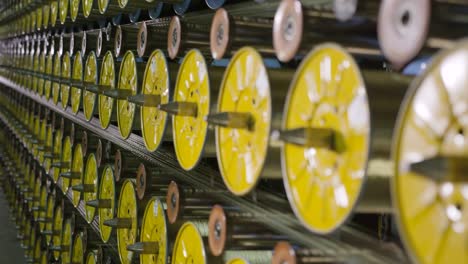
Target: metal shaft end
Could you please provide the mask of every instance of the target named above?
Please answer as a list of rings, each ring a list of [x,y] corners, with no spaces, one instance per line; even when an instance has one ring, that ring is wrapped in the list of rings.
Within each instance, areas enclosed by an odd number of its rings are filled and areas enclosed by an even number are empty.
[[[158,106],[159,110],[166,112],[171,115],[186,116],[196,117],[197,116],[198,108],[197,104],[193,102],[170,102],[172,103],[165,104],[161,104]]]

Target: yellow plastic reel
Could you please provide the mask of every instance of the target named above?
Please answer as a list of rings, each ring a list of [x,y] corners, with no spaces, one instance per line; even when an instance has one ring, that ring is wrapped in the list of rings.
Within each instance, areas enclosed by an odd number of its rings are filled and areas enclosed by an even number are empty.
[[[35,137],[39,139],[40,139],[40,130],[41,132],[40,126],[42,122],[41,121],[39,117],[36,117],[35,119],[34,128],[33,132]],[[38,158],[38,146],[37,144],[33,144],[33,156],[36,158]]]
[[[70,8],[69,6],[70,12],[70,17],[73,23],[74,22],[75,22],[78,16],[80,5],[80,0],[70,0]]]
[[[120,8],[123,8],[121,9],[125,8],[128,3],[128,0],[118,0],[118,5],[119,3]]]
[[[83,157],[83,153],[81,144],[76,144],[74,147],[73,159],[71,169],[72,172],[81,174],[79,179],[72,178],[71,182],[71,186],[75,186],[81,184],[83,181],[83,170],[84,166]],[[73,190],[72,193],[72,202],[75,207],[77,207],[79,203],[81,194],[81,193],[82,192]]]
[[[36,28],[37,30],[41,30],[41,29],[43,25],[42,22],[43,24],[43,11],[42,6],[36,9]]]
[[[46,56],[45,54],[41,54],[39,58],[39,66],[38,71],[40,74],[44,74],[45,73],[46,61]],[[44,93],[44,78],[40,77],[38,79],[37,92],[39,95],[43,95]]]
[[[83,81],[83,67],[81,51],[77,51],[74,57],[74,61],[73,65],[72,76],[73,81],[79,81],[77,82]],[[72,112],[76,114],[78,113],[80,106],[81,102],[82,90],[79,88],[72,86],[71,89],[71,102]]]
[[[62,250],[60,256],[62,260],[70,260],[70,254],[72,250],[72,228],[71,219],[69,218],[64,220],[63,225],[61,242],[61,246],[67,246],[69,250]]]
[[[84,257],[84,251],[83,238],[81,234],[79,233],[80,234],[76,234],[74,239],[73,244],[71,258],[71,263],[83,263]]]
[[[39,73],[39,61],[40,57],[37,53],[33,58],[33,71],[37,73],[38,71]],[[32,78],[33,81],[32,86],[32,90],[35,92],[37,92],[39,78],[35,76],[33,77]]]
[[[147,63],[143,81],[142,94],[159,95],[161,98],[160,104],[168,104],[170,97],[170,84],[167,61],[162,50],[156,49],[151,55]],[[160,144],[166,128],[167,118],[167,113],[155,107],[141,107],[140,118],[141,122],[143,139],[146,147],[149,151],[156,151]]]
[[[98,8],[99,12],[102,14],[104,14],[107,10],[108,5],[110,1],[111,0],[97,0]]]
[[[46,210],[41,210],[38,212],[37,217],[42,218],[46,217],[48,201],[47,202],[48,197],[47,186],[45,185],[41,186],[39,203],[37,205],[42,209],[42,208],[46,208]],[[45,223],[41,222],[39,223],[39,227],[41,231],[44,230],[45,226]]]
[[[62,140],[63,142],[62,134],[60,130],[57,130],[55,133],[53,148],[53,153],[54,157],[52,161],[53,161],[53,163],[59,162],[61,161],[62,151]],[[58,167],[54,167],[52,171],[52,176],[54,183],[57,183],[60,174],[60,170],[62,170]]]
[[[99,189],[98,196],[99,200],[106,199],[111,200],[111,204],[110,208],[98,208],[99,222],[99,226],[101,237],[103,242],[107,243],[111,235],[112,228],[103,224],[107,220],[113,219],[115,214],[114,210],[115,206],[115,181],[113,171],[111,165],[106,165],[103,171],[101,176]]]
[[[66,19],[68,15],[69,4],[69,0],[58,0],[58,5],[59,19],[61,24],[63,25],[66,21]]]
[[[98,263],[97,259],[97,255],[92,251],[91,251],[87,254],[86,258],[86,262],[84,263],[89,264],[94,264]]]
[[[41,191],[41,180],[38,176],[35,180],[33,191],[33,195],[32,195],[34,199],[32,203],[33,208],[34,207],[39,206]],[[39,215],[39,211],[34,211],[33,214],[33,219],[37,221],[38,215]]]
[[[136,191],[133,182],[127,178],[123,183],[118,202],[117,217],[120,218],[132,218],[132,225],[130,229],[117,229],[117,241],[119,256],[120,260],[122,264],[130,264],[133,257],[133,253],[127,250],[127,246],[135,243],[137,235],[137,216],[138,218]]]
[[[167,259],[168,247],[167,228],[165,212],[163,206],[161,202],[158,198],[154,197],[147,203],[143,219],[140,236],[140,242],[157,242],[159,247],[159,251],[154,254],[146,254],[140,255],[140,264],[153,264],[166,263]]]
[[[41,146],[39,145],[44,145],[44,147],[46,143],[47,129],[47,123],[44,119],[42,122],[41,120],[41,125],[40,132],[39,136],[40,142],[37,147]],[[43,164],[44,160],[44,151],[38,150],[38,154],[37,158],[40,164]]]
[[[85,83],[89,83],[96,84],[98,79],[97,72],[98,74],[98,68],[96,55],[94,51],[91,51],[88,56],[85,64],[84,81]],[[96,94],[90,91],[84,90],[83,93],[83,110],[86,121],[90,121],[93,116],[94,111],[95,107],[96,98]]]
[[[466,140],[467,132],[466,113],[463,106],[468,102],[467,86],[468,58],[468,40],[462,40],[449,49],[441,52],[433,58],[430,65],[421,76],[414,80],[409,89],[400,111],[393,142],[394,171],[395,176],[391,178],[392,186],[393,205],[397,210],[396,217],[402,239],[407,249],[415,263],[468,263],[468,253],[466,249],[468,233],[468,182],[456,178],[459,172],[447,170],[441,180],[437,181],[410,170],[411,164],[437,156],[459,156],[466,157],[468,153]]]
[[[54,99],[54,103],[56,99],[58,103],[58,99],[59,93],[60,95],[60,99],[62,103],[62,108],[65,109],[68,107],[68,102],[70,98],[70,86],[62,83],[60,86],[60,92],[54,92],[54,96],[58,96]],[[68,80],[71,78],[71,63],[70,54],[68,51],[63,54],[62,63],[62,78]]]
[[[61,246],[62,244],[62,237],[63,219],[63,215],[62,211],[63,209],[60,205],[55,208],[53,222],[53,230],[54,234],[51,241],[52,245],[57,246]],[[53,252],[52,256],[57,262],[60,256],[60,251],[53,251]]]
[[[42,246],[42,236],[38,236],[36,240],[35,240],[33,245],[34,249],[34,251],[32,255],[32,258],[35,260],[39,260],[41,258]]]
[[[54,77],[59,78],[60,78],[60,75],[62,75],[61,67],[61,60],[60,55],[57,51],[54,56],[54,69],[53,73]],[[60,83],[58,82],[53,82],[52,84],[52,88],[54,92],[58,90],[60,90]],[[44,94],[47,100],[48,99],[50,98],[50,86],[44,88]]]
[[[46,135],[45,144],[47,151],[48,152],[49,152],[53,145],[53,130],[51,125],[47,126],[47,130]],[[45,171],[49,174],[49,173],[51,166],[51,159],[49,158],[44,158],[43,165]],[[44,156],[44,152],[42,152],[42,156]]]
[[[95,154],[90,152],[87,159],[85,172],[84,177],[83,184],[88,185],[94,185],[94,192],[85,192],[83,196],[84,196],[84,201],[85,203],[89,201],[96,200],[97,196],[98,182],[98,169]],[[86,221],[91,224],[95,214],[95,207],[85,205]]]
[[[36,13],[35,11],[31,11],[30,16],[30,26],[29,31],[32,32],[36,30],[36,26],[37,18]]]
[[[89,17],[93,8],[93,6],[94,0],[82,0],[82,8],[84,17],[87,18]]]
[[[202,237],[199,231],[195,225],[191,222],[185,222],[182,226],[178,232],[174,246],[172,254],[172,264],[189,263],[193,263],[202,264],[207,263],[206,259],[206,255],[203,242]]]
[[[49,219],[53,219],[54,216],[55,196],[53,193],[50,193],[47,198],[47,203],[45,217]],[[44,228],[47,230],[52,230],[53,228],[53,222],[46,222]],[[46,235],[46,244],[49,244],[51,240],[51,235]]]
[[[310,52],[299,67],[291,84],[284,111],[285,115],[282,126],[284,130],[306,127],[334,129],[343,135],[346,150],[341,153],[325,148],[304,147],[292,144],[285,144],[282,149],[282,157],[284,181],[290,203],[296,215],[309,230],[322,234],[329,233],[337,229],[350,215],[360,194],[364,180],[369,149],[370,127],[370,112],[365,87],[358,67],[353,58],[339,46],[332,44],[323,44]]]
[[[50,21],[50,14],[51,8],[50,10],[50,5],[46,4],[44,5],[43,6],[43,28],[46,29],[48,28]]]
[[[34,225],[33,223],[29,232],[25,234],[27,234],[29,233],[29,240],[27,241],[27,245],[29,249],[26,250],[26,257],[31,259],[34,253],[34,249],[36,238],[38,237],[37,230]]]
[[[58,1],[56,0],[54,0],[50,2],[50,23],[51,27],[54,27],[56,24],[58,16]]]
[[[269,142],[271,114],[271,100],[269,78],[261,56],[255,49],[247,47],[239,50],[232,59],[225,72],[218,100],[218,112],[243,112],[250,113],[255,121],[254,127],[250,130],[246,129],[237,129],[217,127],[215,130],[216,136],[217,159],[222,177],[229,190],[237,195],[244,195],[251,191],[255,186],[261,174],[266,157]]]
[[[62,59],[62,64],[60,60],[60,56],[57,52],[54,56],[54,61],[53,76],[58,78],[61,77],[68,80],[71,76],[71,62],[69,53],[65,52]],[[52,98],[54,103],[58,105],[59,97],[61,97],[62,103],[62,108],[64,104],[63,102],[66,97],[66,93],[64,96],[63,93],[69,89],[68,85],[57,83],[59,82],[53,82],[52,87]]]
[[[48,55],[46,60],[45,73],[48,76],[52,76],[53,70],[53,59],[54,59],[53,55]],[[50,98],[51,91],[52,87],[52,82],[48,79],[44,81],[44,95],[47,100]],[[60,67],[60,64],[59,65]]]
[[[130,90],[132,95],[136,95],[138,87],[138,76],[136,64],[135,57],[132,51],[127,51],[124,56],[121,65],[119,74],[118,87],[119,90]],[[135,108],[135,104],[128,101],[125,99],[123,100],[117,100],[117,120],[120,133],[122,138],[126,139],[131,135],[134,120]]]
[[[66,172],[70,172],[72,161],[72,149],[71,140],[69,136],[66,136],[63,141],[62,153],[61,160],[62,163],[67,163],[71,165],[66,168],[61,168],[60,173]],[[70,180],[71,179],[62,177],[61,180],[62,184],[61,185],[62,192],[65,194],[67,191],[70,185]]]
[[[100,72],[100,76],[99,85],[106,85],[112,87],[113,90],[115,86],[115,69],[113,56],[111,51],[107,51],[103,58]],[[104,95],[100,95],[98,100],[99,104],[99,118],[102,128],[106,129],[109,125],[111,120],[114,103],[114,99],[110,97]]]
[[[202,119],[210,112],[210,88],[209,77],[206,62],[202,54],[197,49],[192,49],[186,55],[179,69],[174,95],[174,101],[197,103],[197,117],[183,116],[173,116],[173,137],[175,150],[178,162],[183,169],[188,170],[193,169],[198,163],[201,157],[205,144],[207,132],[207,123]]]

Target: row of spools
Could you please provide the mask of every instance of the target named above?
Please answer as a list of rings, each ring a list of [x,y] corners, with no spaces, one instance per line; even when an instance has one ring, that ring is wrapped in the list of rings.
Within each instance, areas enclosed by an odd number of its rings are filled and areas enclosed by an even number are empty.
[[[12,1],[4,6],[0,21],[4,24],[0,28],[0,36],[12,38],[42,31],[46,32],[51,29],[60,32],[83,34],[83,30],[88,29],[105,28],[107,21],[120,26],[128,31],[129,38],[133,37],[135,24],[130,24],[149,18],[153,19],[148,31],[150,45],[167,46],[171,57],[176,56],[179,45],[211,46],[212,57],[218,59],[231,56],[237,48],[247,45],[256,45],[263,53],[275,56],[282,62],[289,62],[298,56],[302,57],[317,43],[328,41],[340,42],[350,53],[358,56],[386,58],[396,69],[400,69],[419,54],[428,55],[440,48],[450,46],[453,39],[465,35],[464,31],[459,29],[466,25],[467,21],[464,17],[466,3],[462,1],[438,0],[433,3],[429,0],[416,0],[409,4],[402,0],[358,1],[328,0],[324,1],[308,0],[274,0],[270,1],[258,0],[225,1],[221,0],[200,0],[165,0],[156,2],[141,0],[128,1],[124,0],[55,0],[46,2],[30,1]],[[129,19],[123,18],[122,14],[130,14]],[[207,10],[207,6],[218,11]],[[172,41],[173,37],[181,40]],[[171,16],[175,21],[169,22]],[[143,15],[147,11],[150,16]],[[443,30],[451,27],[451,31]],[[170,37],[165,38],[168,31]],[[143,46],[147,43],[138,43]]]
[[[111,154],[112,145],[63,120],[59,123],[54,114],[43,107],[28,112],[27,100],[14,100],[22,97],[2,90],[2,95],[13,103],[1,111],[0,118],[4,126],[0,133],[3,139],[10,139],[3,146],[1,153],[2,181],[18,231],[18,237],[24,249],[28,263],[120,263],[133,263],[138,260],[142,263],[220,263],[240,264],[293,263],[302,258],[340,261],[344,256],[334,256],[322,251],[300,249],[284,241],[285,237],[259,225],[254,218],[231,206],[224,207],[210,198],[208,192],[183,184],[177,184],[160,168],[146,167],[127,151],[118,150]],[[117,246],[118,259],[112,254]]]
[[[392,212],[389,182],[393,183],[392,196],[403,237],[412,253],[422,262],[431,262],[435,256],[427,253],[428,246],[438,248],[437,259],[451,259],[455,256],[460,257],[444,244],[430,244],[419,238],[438,226],[457,239],[465,233],[464,229],[459,229],[466,221],[463,211],[466,200],[462,194],[464,182],[459,183],[461,170],[447,169],[446,164],[459,168],[464,160],[464,126],[461,120],[465,102],[467,41],[461,41],[456,45],[436,56],[423,75],[414,80],[411,88],[406,93],[407,77],[393,73],[359,70],[352,57],[336,45],[328,44],[319,46],[311,52],[294,74],[265,67],[259,54],[253,48],[244,48],[238,51],[227,67],[218,92],[218,104],[213,103],[213,92],[218,86],[208,85],[208,79],[223,68],[208,66],[197,49],[188,52],[180,66],[174,87],[170,85],[171,67],[160,50],[156,50],[149,59],[145,71],[130,51],[122,58],[119,74],[116,74],[114,59],[110,52],[104,56],[99,78],[94,51],[89,54],[83,67],[80,53],[76,54],[72,65],[70,57],[65,54],[60,64],[65,71],[61,78],[23,69],[4,67],[3,76],[36,94],[48,98],[35,84],[44,81],[44,91],[52,90],[53,103],[61,103],[64,110],[71,105],[64,99],[70,97],[72,112],[77,113],[82,109],[86,121],[98,117],[112,122],[112,116],[117,112],[117,123],[122,137],[126,138],[133,132],[140,129],[147,147],[150,139],[155,140],[155,150],[161,141],[167,140],[164,130],[170,123],[165,114],[172,114],[172,137],[177,158],[183,168],[189,170],[195,166],[206,149],[213,149],[212,155],[216,154],[222,176],[229,190],[238,196],[250,192],[259,178],[283,177],[286,192],[296,216],[313,232],[328,233],[339,227],[353,210],[360,212]],[[276,144],[281,146],[281,164],[274,156]],[[395,130],[394,125],[402,100],[404,102]],[[214,138],[207,127],[210,123],[216,126]],[[94,109],[99,96],[100,112],[96,117]],[[288,94],[284,89],[291,78],[292,82]],[[138,109],[141,121],[136,127],[133,119],[138,120]],[[393,132],[393,155],[389,156]],[[117,100],[117,111],[113,111],[113,100]],[[442,234],[430,234],[443,240]],[[363,183],[367,183],[366,191],[361,190]],[[433,199],[424,198],[432,193]],[[427,209],[433,216],[426,216]],[[281,109],[285,97],[285,108]],[[137,94],[140,86],[143,92]]]
[[[458,21],[457,8],[451,9],[450,15],[442,15],[445,6],[461,5],[436,1],[431,15],[428,1],[383,1],[375,4],[360,0],[349,16],[341,16],[340,5],[317,5],[315,1],[279,1],[244,1],[213,11],[191,12],[182,17],[174,17],[82,31],[83,26],[94,19],[81,20],[79,1],[70,1],[70,13],[67,1],[59,1],[58,8],[64,27],[37,34],[26,34],[37,28],[37,9],[2,28],[9,32],[7,40],[2,41],[2,76],[14,84],[31,91],[24,92],[41,100],[51,101],[66,111],[80,113],[89,121],[98,118],[103,129],[116,124],[124,140],[132,134],[141,134],[148,151],[157,151],[162,142],[172,141],[178,162],[184,170],[194,169],[202,158],[216,157],[221,175],[228,189],[237,196],[252,192],[260,179],[283,181],[286,194],[295,214],[307,229],[319,234],[328,234],[339,228],[352,212],[395,212],[403,241],[416,260],[423,263],[465,261],[465,250],[456,250],[466,232],[466,215],[463,177],[458,175],[465,153],[464,119],[466,76],[466,41],[455,42],[450,39],[466,34],[455,29],[467,22]],[[381,68],[385,56],[398,70],[417,54],[431,54],[439,47],[449,47],[431,60],[431,64],[423,63],[424,73],[416,78]],[[131,22],[138,8],[148,8],[145,1],[129,1],[120,5],[114,13],[107,9],[105,16],[132,12]],[[204,1],[183,1],[188,10],[194,7]],[[213,59],[228,58],[229,62],[225,68],[222,61],[206,62],[210,55]],[[83,14],[93,5],[93,1],[83,1]],[[272,56],[291,64],[268,63]],[[329,43],[316,45],[325,41],[334,41],[342,45]],[[67,23],[69,15],[76,24]],[[450,32],[442,26],[452,25]],[[303,61],[295,68],[296,59]],[[349,22],[337,22],[336,17]]]

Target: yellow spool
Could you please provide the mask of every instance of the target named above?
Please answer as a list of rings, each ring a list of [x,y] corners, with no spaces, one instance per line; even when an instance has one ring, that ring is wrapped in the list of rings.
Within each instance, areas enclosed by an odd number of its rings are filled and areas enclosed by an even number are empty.
[[[88,56],[85,64],[84,81],[86,83],[96,84],[98,79],[97,72],[98,74],[98,68],[96,55],[94,51],[91,51]],[[93,116],[95,110],[96,94],[90,91],[84,90],[83,93],[83,108],[85,119],[89,122]]]
[[[74,264],[76,263],[80,263],[82,264],[84,259],[84,249],[83,238],[81,233],[77,234],[76,233],[73,243],[71,258],[70,262]]]
[[[33,58],[33,69],[32,69],[35,73],[39,72],[39,61],[40,57],[39,54],[35,54]],[[33,81],[32,86],[32,90],[35,92],[39,91],[38,90],[38,84],[39,78],[35,76],[33,76],[32,79]]]
[[[168,249],[167,226],[165,213],[163,205],[159,199],[154,196],[147,204],[143,218],[140,236],[140,242],[157,242],[159,247],[159,251],[155,254],[146,254],[140,255],[140,264],[151,264],[166,263],[168,256]]]
[[[161,97],[160,104],[168,104],[170,97],[170,82],[167,61],[164,54],[161,50],[157,49],[151,55],[147,63],[144,76],[142,88],[142,94],[158,95]],[[161,111],[156,107],[150,107],[142,106],[140,114],[140,118],[142,129],[143,140],[147,149],[150,151],[156,151],[158,148],[161,142],[166,129],[167,119],[167,113]]]
[[[34,135],[36,139],[40,139],[40,133],[41,129],[40,129],[42,121],[41,120],[38,115],[35,119],[34,127],[33,132]],[[33,144],[33,155],[36,159],[38,156],[38,152],[39,152],[37,148],[38,144]]]
[[[255,121],[254,131],[246,129],[239,129],[216,127],[216,144],[218,164],[224,181],[229,190],[236,195],[245,195],[254,188],[261,174],[265,161],[269,142],[271,115],[271,100],[269,79],[261,55],[255,50],[248,47],[239,50],[234,56],[226,69],[218,99],[218,112],[245,112],[250,113]],[[255,79],[256,83],[250,83]]]
[[[84,201],[85,203],[89,201],[95,200],[97,198],[98,180],[98,170],[95,153],[89,154],[87,159],[85,172],[83,182],[84,185],[93,185],[95,192],[84,192],[83,197],[84,195]],[[95,213],[95,207],[90,206],[86,204],[85,209],[86,222],[91,223],[94,217]]]
[[[70,172],[72,161],[72,149],[71,140],[69,136],[66,136],[64,140],[63,141],[62,153],[61,160],[62,163],[67,163],[71,165],[65,168],[61,168],[60,173]],[[61,188],[64,195],[67,191],[70,185],[70,179],[62,177],[61,178]]]
[[[46,251],[42,251],[40,261],[41,264],[48,264],[48,252]]]
[[[56,163],[61,161],[62,151],[62,140],[63,142],[62,134],[60,130],[57,130],[55,133],[53,148],[53,153],[54,157],[52,161],[54,162],[52,163]],[[52,176],[54,183],[58,183],[57,182],[59,178],[61,169],[58,167],[54,167],[52,170]]]
[[[50,193],[47,198],[47,203],[45,217],[48,219],[53,219],[54,216],[55,196],[53,193]],[[50,222],[45,223],[44,228],[47,230],[53,230],[53,222],[49,221]],[[46,244],[49,244],[51,240],[51,235],[46,235]]]
[[[45,73],[46,61],[46,56],[45,54],[41,54],[39,60],[39,66],[38,71],[40,74],[44,74]],[[39,95],[43,95],[44,93],[44,79],[43,77],[39,77],[38,80],[37,92]]]
[[[69,4],[69,0],[58,0],[58,11],[60,23],[63,25],[66,21],[66,19],[68,15]]]
[[[199,231],[195,225],[191,222],[185,222],[182,226],[178,232],[174,246],[172,254],[172,264],[187,263],[193,263],[202,264],[207,263],[206,259],[206,255],[203,242],[202,237]]]
[[[35,11],[31,11],[30,16],[30,25],[29,30],[30,32],[34,32],[36,29],[37,16]]]
[[[127,178],[123,183],[118,202],[117,218],[132,218],[132,224],[130,229],[123,229],[121,228],[117,229],[117,241],[119,256],[120,260],[122,264],[130,264],[133,258],[133,253],[127,250],[127,246],[135,243],[137,235],[137,213],[138,215],[137,206],[137,201],[135,188],[133,182]]]
[[[37,236],[37,229],[36,229],[34,224],[32,224],[29,232],[28,232],[24,234],[29,234],[29,239],[27,242],[28,249],[26,250],[26,254],[25,254],[27,258],[32,258],[32,257],[34,253],[34,247]]]
[[[77,51],[74,57],[74,61],[73,65],[72,76],[73,81],[77,81],[79,82],[83,81],[83,67],[81,51]],[[71,89],[71,99],[72,113],[77,114],[80,108],[82,92],[81,87],[76,87],[72,86]]]
[[[62,237],[63,219],[63,215],[62,211],[63,209],[61,205],[60,205],[55,208],[53,222],[53,230],[54,234],[51,241],[52,245],[57,246],[61,246],[62,244]],[[60,256],[60,251],[53,251],[52,255],[55,260],[58,261]]]
[[[40,142],[37,146],[37,148],[41,146],[41,145],[44,146],[46,145],[47,127],[47,122],[44,120],[42,120],[40,127],[41,125],[39,136],[39,140]],[[38,153],[37,158],[40,164],[43,164],[44,160],[44,151],[38,150]]]
[[[35,180],[32,197],[33,197],[32,206],[32,207],[36,207],[39,206],[41,191],[41,180],[38,176]],[[33,214],[33,219],[37,221],[39,215],[39,211],[34,211]]]
[[[44,184],[41,188],[39,198],[40,196],[39,202],[35,205],[38,206],[41,210],[39,211],[35,211],[34,213],[38,212],[37,213],[35,217],[36,219],[39,218],[45,218],[46,216],[47,211],[48,207],[47,208],[48,202],[47,198],[48,200],[47,186],[45,185]],[[45,227],[45,223],[44,222],[40,222],[39,225],[40,230],[43,231]],[[43,210],[41,209],[45,208],[45,210]]]
[[[53,75],[55,78],[59,78],[70,79],[71,67],[70,57],[68,52],[65,52],[62,59],[62,64],[61,61],[61,57],[59,53],[54,54],[54,60]],[[54,104],[58,104],[59,98],[61,96],[63,102],[63,97],[64,97],[60,92],[65,90],[65,92],[68,88],[68,85],[61,84],[58,82],[54,81],[52,85],[52,97]],[[62,101],[62,105],[63,107],[63,103]]]
[[[467,127],[460,106],[467,104],[467,93],[466,89],[468,82],[467,76],[468,40],[462,40],[449,49],[441,52],[433,58],[430,65],[423,74],[413,81],[400,110],[394,137],[392,149],[394,161],[394,175],[391,179],[393,204],[397,211],[395,216],[404,245],[415,263],[468,263],[468,254],[466,248],[466,243],[468,235],[468,198],[466,194],[467,186],[466,178],[459,179],[456,170],[446,171],[439,181],[433,180],[426,176],[410,171],[410,165],[437,156],[467,156],[466,145],[466,135]]]
[[[127,51],[124,56],[121,63],[119,75],[118,86],[118,90],[130,90],[130,95],[136,95],[138,87],[138,75],[135,57],[132,51]],[[134,119],[135,111],[135,104],[131,103],[126,100],[121,100],[117,99],[117,120],[120,133],[123,139],[127,139],[130,135],[132,131]]]
[[[70,0],[70,7],[69,5],[70,13],[70,17],[73,23],[74,22],[75,22],[78,16],[80,5],[80,0]]]
[[[51,27],[54,27],[56,24],[58,16],[58,1],[56,0],[54,0],[50,2],[50,21]]]
[[[61,66],[61,57],[59,53],[57,51],[54,56],[54,67],[53,76],[56,78],[60,78],[60,75],[62,75]],[[54,92],[60,89],[60,83],[56,81],[52,83],[52,88]],[[50,98],[50,86],[44,88],[44,94],[47,100]]]
[[[242,258],[234,258],[232,259],[231,259],[227,262],[225,263],[228,264],[251,264],[244,259]]]
[[[97,254],[92,251],[91,251],[87,254],[86,258],[86,262],[84,263],[89,264],[94,264],[98,263],[97,258]]]
[[[51,125],[50,125],[48,126],[47,127],[46,137],[45,144],[47,153],[48,152],[52,149],[54,137],[53,139],[53,130]],[[51,164],[51,160],[50,158],[46,158],[44,157],[43,166],[48,175],[50,172]],[[43,151],[42,155],[44,156],[44,153]]]
[[[62,73],[61,75],[63,79],[67,82],[71,79],[72,75],[72,68],[70,52],[66,51],[63,56],[62,61],[62,67],[61,69]],[[66,109],[68,105],[70,94],[70,86],[67,84],[61,84],[60,87],[61,89],[60,94],[61,100],[61,104],[63,109]],[[54,103],[55,101],[55,85],[53,89],[53,93]],[[57,97],[58,95],[59,91],[58,93],[57,91]]]
[[[53,62],[54,56],[51,54],[50,53],[47,57],[46,61],[45,72],[46,76],[52,76],[53,70]],[[50,98],[51,91],[52,87],[52,82],[48,79],[47,78],[44,82],[44,95],[47,100]]]
[[[109,86],[114,90],[115,84],[115,69],[113,56],[111,51],[107,51],[104,57],[101,65],[100,76],[99,84]],[[103,95],[99,95],[99,117],[100,123],[102,128],[106,129],[110,125],[113,109],[114,103],[114,99],[110,97]]]
[[[34,251],[32,257],[33,261],[34,259],[34,263],[35,263],[39,261],[41,257],[42,247],[42,236],[38,236],[36,240],[35,240],[33,245],[34,247]]]
[[[83,153],[81,144],[77,144],[74,146],[73,159],[71,168],[71,172],[80,174],[80,178],[79,179],[75,179],[75,178],[71,179],[71,186],[75,186],[81,184],[83,179],[83,168],[84,164],[83,159]],[[77,207],[79,203],[80,199],[81,193],[80,191],[72,190],[72,202],[75,207]]]
[[[69,218],[64,220],[63,225],[61,243],[61,247],[67,247],[67,249],[66,250],[62,250],[60,254],[60,258],[65,261],[70,260],[70,254],[72,250],[72,233],[73,235],[72,228],[71,219]]]
[[[43,21],[43,11],[42,6],[36,9],[36,28],[37,30],[41,30]]]
[[[172,116],[173,128],[173,137],[175,150],[178,162],[183,169],[188,170],[193,169],[198,163],[202,155],[206,140],[207,130],[207,123],[202,119],[210,112],[210,86],[208,73],[206,63],[204,58],[200,51],[193,49],[187,53],[179,69],[174,95],[174,102],[181,101],[195,103],[197,104],[197,117],[185,116]]]
[[[100,13],[103,14],[107,11],[107,8],[110,0],[97,0],[98,8]]]
[[[94,0],[82,0],[82,4],[83,16],[86,18],[88,18],[90,15],[93,8]]]
[[[98,195],[98,200],[110,200],[111,204],[110,208],[98,208],[99,222],[99,227],[102,241],[107,243],[111,235],[112,228],[103,224],[107,220],[113,219],[115,214],[114,210],[115,206],[115,181],[113,171],[111,165],[106,165],[103,171],[100,181],[100,185]]]
[[[44,6],[43,4],[43,28],[46,29],[48,28],[50,21],[50,13],[51,9],[49,4],[45,4]]]

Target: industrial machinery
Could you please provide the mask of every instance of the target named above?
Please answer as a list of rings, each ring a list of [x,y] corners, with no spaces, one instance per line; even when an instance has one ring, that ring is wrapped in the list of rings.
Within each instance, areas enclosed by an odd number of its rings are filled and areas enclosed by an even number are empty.
[[[160,0],[11,0],[0,3],[0,186],[8,202],[11,217],[27,263],[173,263],[286,264],[319,263],[468,263],[468,142],[468,44],[468,2],[458,0]]]

